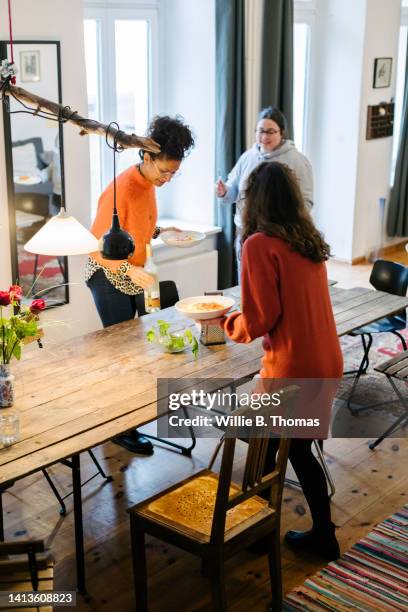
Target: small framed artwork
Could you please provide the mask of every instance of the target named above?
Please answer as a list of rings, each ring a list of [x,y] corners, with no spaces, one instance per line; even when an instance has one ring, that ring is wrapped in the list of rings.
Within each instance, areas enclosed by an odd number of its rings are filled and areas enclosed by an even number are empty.
[[[385,88],[390,86],[391,80],[392,58],[376,58],[374,62],[374,71],[373,88]]]
[[[33,51],[20,51],[20,80],[23,82],[36,82],[40,81],[40,51]]]

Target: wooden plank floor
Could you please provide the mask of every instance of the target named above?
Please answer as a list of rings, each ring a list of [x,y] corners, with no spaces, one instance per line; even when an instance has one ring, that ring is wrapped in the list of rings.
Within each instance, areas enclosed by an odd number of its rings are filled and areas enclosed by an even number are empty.
[[[191,459],[157,446],[153,457],[136,457],[111,442],[97,449],[96,454],[108,472],[114,476],[114,482],[106,484],[98,476],[83,488],[83,497],[87,574],[90,597],[88,601],[78,598],[77,611],[125,612],[134,610],[130,556],[129,528],[126,508],[205,466],[215,444],[213,440],[200,440]],[[373,452],[368,449],[368,440],[340,439],[325,442],[326,457],[337,488],[332,504],[333,516],[342,550],[347,549],[377,523],[408,503],[408,439],[387,439]],[[72,500],[67,500],[68,516],[59,517],[57,502],[41,474],[36,474],[18,483],[4,495],[6,537],[14,538],[37,537],[45,538],[55,555],[55,588],[67,590],[74,586],[73,527]],[[212,611],[208,581],[201,576],[198,559],[154,539],[148,539],[149,594],[152,612]],[[226,567],[228,604],[231,611],[265,610],[270,597],[266,559],[244,552],[228,562]],[[284,588],[287,592],[323,566],[324,562],[305,554],[295,554],[283,545],[283,566]],[[310,527],[310,519],[302,493],[298,489],[286,487],[284,495],[282,521],[282,535],[290,528],[303,529]],[[339,280],[339,286],[367,286],[371,265],[352,266],[332,261],[329,265],[329,277]],[[67,468],[57,466],[49,470],[62,492],[67,493],[72,489]],[[95,470],[86,453],[83,457],[83,480]],[[408,265],[408,256],[402,248],[400,253],[384,257]]]
[[[215,444],[215,440],[200,440],[191,460],[167,449],[157,447],[153,457],[137,457],[111,443],[97,449],[97,454],[108,472],[114,476],[114,482],[105,484],[98,476],[83,488],[87,574],[91,598],[87,602],[80,598],[76,609],[83,611],[134,610],[131,571],[127,507],[181,479],[205,465]],[[368,439],[328,440],[324,446],[337,489],[333,502],[333,514],[342,550],[346,549],[373,526],[408,502],[408,439],[387,439],[374,453],[368,449]],[[57,503],[43,477],[38,474],[19,482],[4,495],[6,537],[41,537],[47,540],[55,556],[55,589],[71,589],[74,583],[73,530],[72,500],[67,499],[68,515],[64,518],[59,516]],[[152,538],[148,540],[149,591],[152,611],[211,611],[208,580],[201,576],[198,559]],[[265,610],[269,598],[268,574],[265,556],[259,558],[248,552],[244,552],[227,563],[227,591],[230,610]],[[283,571],[285,592],[297,585],[323,565],[319,560],[305,554],[295,554],[283,545]],[[294,488],[285,488],[283,507],[282,534],[289,528],[303,529],[311,525],[302,493]],[[69,471],[61,465],[50,470],[62,491],[70,492]],[[92,473],[94,468],[88,457],[83,455],[83,478]]]

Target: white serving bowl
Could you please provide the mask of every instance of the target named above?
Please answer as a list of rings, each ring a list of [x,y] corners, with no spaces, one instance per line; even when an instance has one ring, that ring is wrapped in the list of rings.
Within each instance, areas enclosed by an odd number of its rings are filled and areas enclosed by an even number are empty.
[[[207,296],[198,296],[186,298],[176,303],[175,306],[178,312],[194,320],[204,320],[219,317],[225,315],[232,307],[235,303],[235,301],[232,297],[215,295],[209,295]],[[202,310],[194,310],[194,305],[200,303],[215,303],[220,304],[220,309]]]
[[[160,237],[166,245],[173,246],[183,248],[188,248],[196,245],[203,241],[207,237],[204,233],[196,231],[186,231],[188,230],[179,232],[175,231],[165,231],[160,234]]]

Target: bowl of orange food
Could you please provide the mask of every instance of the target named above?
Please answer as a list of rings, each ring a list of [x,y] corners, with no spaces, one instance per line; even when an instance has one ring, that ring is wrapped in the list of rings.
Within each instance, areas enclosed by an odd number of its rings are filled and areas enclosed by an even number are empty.
[[[186,298],[181,300],[175,304],[177,311],[186,316],[194,320],[203,320],[216,318],[225,315],[232,307],[235,304],[235,300],[228,296],[210,295],[208,296],[198,296]]]
[[[169,230],[161,232],[160,237],[164,243],[170,246],[178,247],[183,248],[188,248],[196,245],[203,241],[207,237],[204,233],[196,231],[176,231]]]

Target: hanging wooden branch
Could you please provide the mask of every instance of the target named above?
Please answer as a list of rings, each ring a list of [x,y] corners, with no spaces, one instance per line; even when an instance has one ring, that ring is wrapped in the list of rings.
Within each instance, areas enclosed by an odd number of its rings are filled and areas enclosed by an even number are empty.
[[[84,117],[80,116],[77,112],[73,112],[70,107],[61,105],[36,95],[22,88],[9,84],[3,88],[5,82],[0,79],[0,91],[5,95],[15,98],[22,103],[31,107],[30,110],[34,116],[41,112],[50,113],[63,122],[68,122],[73,124],[80,128],[79,135],[94,134],[104,136],[108,133],[112,140],[118,132],[116,141],[120,148],[124,149],[133,148],[141,148],[146,151],[153,153],[160,153],[160,146],[152,139],[127,133],[117,129],[113,125],[108,126],[97,121]]]

